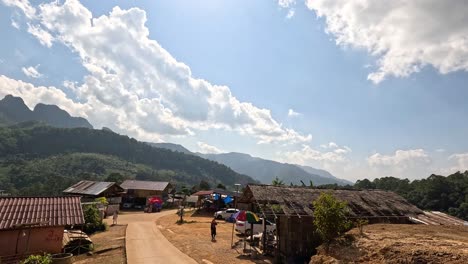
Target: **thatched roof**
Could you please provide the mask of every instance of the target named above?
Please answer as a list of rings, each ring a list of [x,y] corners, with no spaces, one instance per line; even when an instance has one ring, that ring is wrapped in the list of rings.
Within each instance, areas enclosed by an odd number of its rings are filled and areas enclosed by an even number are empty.
[[[248,185],[245,190],[240,200],[241,203],[255,203],[264,214],[279,214],[313,216],[313,209],[312,202],[323,192],[330,192],[337,198],[347,202],[351,211],[350,213],[351,217],[370,217],[391,217],[412,216],[423,213],[420,209],[406,201],[405,199],[395,193],[381,190],[330,190],[306,188],[265,185]]]

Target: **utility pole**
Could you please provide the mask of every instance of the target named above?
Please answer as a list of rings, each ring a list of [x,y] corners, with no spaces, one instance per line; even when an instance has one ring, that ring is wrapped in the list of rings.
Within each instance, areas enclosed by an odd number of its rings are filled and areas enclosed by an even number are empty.
[[[235,209],[237,209],[237,201],[239,196],[238,191],[239,193],[239,186],[242,185],[237,183],[233,185],[237,186],[236,187],[236,194],[234,198],[235,204],[234,202],[235,206],[234,204]],[[236,221],[236,219],[234,219],[232,227],[232,235],[231,244],[231,248],[233,248],[233,240],[234,232],[234,228]]]

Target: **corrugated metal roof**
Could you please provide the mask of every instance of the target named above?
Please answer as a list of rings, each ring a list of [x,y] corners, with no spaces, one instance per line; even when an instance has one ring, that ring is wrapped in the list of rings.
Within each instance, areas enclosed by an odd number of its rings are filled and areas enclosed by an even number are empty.
[[[125,180],[120,186],[124,189],[147,190],[160,191],[164,191],[169,184],[169,182],[165,182],[147,181],[129,180]]]
[[[468,226],[468,222],[463,220],[438,211],[432,211],[428,212],[426,211],[422,214],[420,214],[415,217],[414,216],[416,222],[428,225],[453,225]]]
[[[114,182],[105,182],[91,181],[83,180],[72,186],[63,191],[63,193],[88,195],[97,196],[108,189],[117,184]],[[118,185],[116,187],[120,188]]]
[[[81,198],[77,196],[60,196],[56,197],[0,197],[0,229],[10,229],[15,228],[15,226],[27,224],[37,224],[41,226],[62,226],[79,225],[84,224],[84,217],[81,205]]]

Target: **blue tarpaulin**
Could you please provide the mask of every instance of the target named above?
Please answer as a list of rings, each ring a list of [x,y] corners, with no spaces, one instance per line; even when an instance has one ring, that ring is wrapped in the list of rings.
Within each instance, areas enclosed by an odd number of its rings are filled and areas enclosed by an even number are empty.
[[[228,197],[224,198],[224,203],[227,204],[232,202],[233,200],[234,199],[230,196],[226,196]]]

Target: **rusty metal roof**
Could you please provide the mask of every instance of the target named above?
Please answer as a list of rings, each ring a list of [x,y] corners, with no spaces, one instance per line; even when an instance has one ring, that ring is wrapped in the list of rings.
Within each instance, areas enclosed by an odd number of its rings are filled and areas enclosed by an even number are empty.
[[[67,226],[84,224],[84,218],[81,203],[81,198],[77,196],[59,196],[57,197],[0,197],[0,230],[5,229],[13,229],[23,225],[46,226]]]
[[[419,223],[427,225],[453,225],[468,226],[468,222],[450,215],[441,212],[435,211],[426,211],[422,213],[424,214],[420,214],[415,217],[410,220],[412,220],[417,223]]]
[[[147,181],[129,180],[125,180],[120,186],[124,189],[145,190],[160,191],[164,191],[167,187],[169,184],[169,182],[165,182]]]
[[[63,191],[63,193],[74,194],[86,195],[97,196],[113,186],[117,187],[117,189],[121,192],[125,191],[124,190],[114,182],[105,182],[91,181],[83,180],[79,182],[70,187]]]

